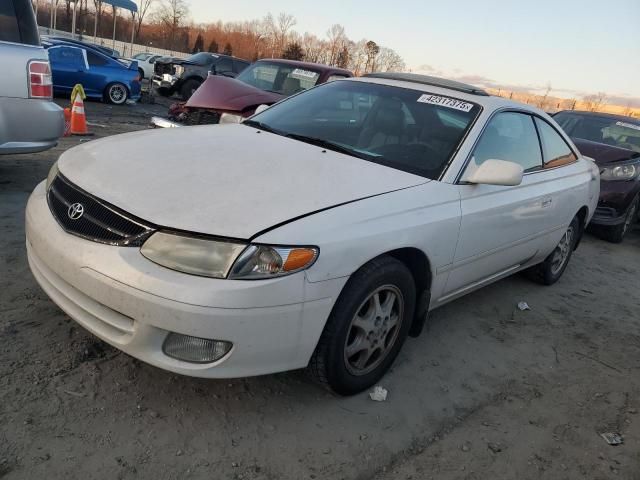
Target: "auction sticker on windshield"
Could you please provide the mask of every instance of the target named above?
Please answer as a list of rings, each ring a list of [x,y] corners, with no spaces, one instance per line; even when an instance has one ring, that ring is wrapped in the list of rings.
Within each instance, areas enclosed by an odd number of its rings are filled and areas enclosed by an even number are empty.
[[[419,97],[417,101],[421,103],[426,103],[431,104],[438,105],[459,110],[461,111],[468,112],[473,108],[473,104],[465,102],[452,98],[429,94],[424,94]]]
[[[312,71],[305,70],[297,68],[298,69],[293,70],[293,72],[289,76],[293,77],[314,78],[316,75],[316,73]]]

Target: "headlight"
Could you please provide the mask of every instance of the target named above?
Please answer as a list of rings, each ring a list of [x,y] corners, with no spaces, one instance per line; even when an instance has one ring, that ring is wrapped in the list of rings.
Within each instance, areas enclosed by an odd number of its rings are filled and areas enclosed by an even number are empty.
[[[59,172],[58,166],[58,162],[56,161],[52,166],[49,171],[46,182],[46,190],[48,190],[51,184]]]
[[[156,232],[142,245],[141,252],[148,259],[165,267],[185,273],[216,278],[245,279],[262,279],[291,274],[306,269],[314,263],[318,255],[318,249],[314,247],[287,247],[256,245],[249,245],[237,242],[194,237],[165,232]]]
[[[240,115],[233,114],[227,113],[222,113],[221,118],[220,116],[219,124],[234,124],[241,123],[244,119],[245,118]]]
[[[601,180],[610,181],[625,181],[635,179],[640,173],[640,162],[635,162],[633,163],[620,164],[615,166],[605,167],[601,172]]]
[[[141,249],[142,255],[154,262],[171,269],[186,273],[217,278],[225,278],[234,262],[247,245],[243,244],[174,234],[162,232],[156,232],[144,243]]]
[[[291,274],[308,268],[313,265],[318,256],[319,250],[315,247],[288,247],[257,245],[250,245],[242,254],[235,263],[229,275],[230,279],[262,279]]]

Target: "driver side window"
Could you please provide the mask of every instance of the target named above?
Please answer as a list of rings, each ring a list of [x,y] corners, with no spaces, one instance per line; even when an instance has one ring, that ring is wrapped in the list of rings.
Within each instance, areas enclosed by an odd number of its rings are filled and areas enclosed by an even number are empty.
[[[508,161],[520,164],[526,173],[542,168],[542,154],[533,118],[526,114],[511,112],[503,112],[494,116],[487,125],[473,153],[473,158],[478,166],[487,160],[494,159]]]

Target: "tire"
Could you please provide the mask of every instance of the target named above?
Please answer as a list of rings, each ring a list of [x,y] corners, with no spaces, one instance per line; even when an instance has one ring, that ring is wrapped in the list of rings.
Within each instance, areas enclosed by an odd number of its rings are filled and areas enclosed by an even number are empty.
[[[143,69],[139,68],[138,67],[139,77],[140,75],[140,80],[144,79],[145,77]]]
[[[413,276],[404,264],[388,255],[373,260],[361,268],[350,278],[335,304],[307,368],[307,372],[314,381],[333,392],[342,395],[352,395],[371,387],[382,377],[392,364],[405,341],[414,316],[416,291]],[[378,300],[376,309],[376,295]]]
[[[528,277],[533,280],[544,285],[551,285],[557,282],[562,276],[568,265],[577,242],[580,237],[582,227],[579,219],[576,215],[557,246],[551,254],[541,263],[527,270]]]
[[[108,103],[119,105],[123,105],[127,100],[129,95],[127,87],[123,83],[115,82],[110,84],[105,88],[104,97]]]
[[[193,79],[189,79],[184,83],[180,89],[181,96],[184,101],[187,101],[198,88],[201,84],[201,82],[197,80]]]
[[[640,197],[637,197],[628,208],[625,215],[625,220],[622,224],[611,227],[601,227],[602,237],[606,240],[613,243],[622,243],[625,237],[632,228],[638,217],[638,212],[640,200]]]
[[[156,90],[159,95],[163,97],[168,97],[172,95],[173,93],[171,90],[165,87],[160,87]]]

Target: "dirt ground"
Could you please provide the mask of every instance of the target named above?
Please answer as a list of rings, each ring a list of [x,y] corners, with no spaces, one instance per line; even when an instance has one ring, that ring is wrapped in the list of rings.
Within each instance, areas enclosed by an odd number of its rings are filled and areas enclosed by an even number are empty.
[[[4,479],[391,479],[640,479],[640,230],[634,231],[624,245],[613,245],[587,235],[559,284],[545,288],[516,275],[433,312],[427,331],[419,339],[409,339],[390,373],[380,382],[389,392],[387,402],[373,403],[365,393],[349,398],[336,398],[313,385],[299,372],[230,381],[211,381],[178,376],[138,362],[91,336],[60,311],[39,288],[26,265],[23,212],[29,194],[61,152],[85,139],[66,138],[54,150],[34,155],[0,157],[0,476]],[[146,128],[149,115],[166,112],[166,104],[110,107],[95,102],[87,104],[87,113],[97,137]],[[599,434],[612,431],[624,435],[624,444],[610,447]],[[516,304],[526,300],[532,310],[519,311]]]

